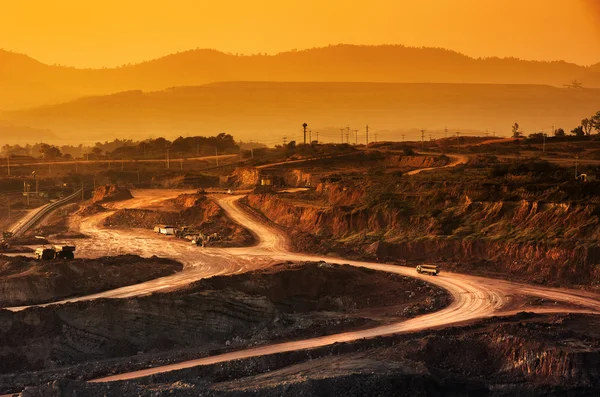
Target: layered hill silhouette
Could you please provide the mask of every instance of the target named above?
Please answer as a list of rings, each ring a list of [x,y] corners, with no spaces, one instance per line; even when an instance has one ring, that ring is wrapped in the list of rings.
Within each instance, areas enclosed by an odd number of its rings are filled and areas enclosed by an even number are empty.
[[[500,134],[509,135],[511,124],[518,122],[527,134],[545,129],[548,133],[552,125],[570,130],[600,108],[600,89],[572,89],[538,85],[392,83],[331,83],[225,82],[193,87],[182,87],[152,92],[132,91],[104,96],[89,97],[61,104],[5,113],[4,118],[15,124],[50,130],[63,139],[74,141],[119,138],[146,138],[150,136],[209,135],[221,132],[231,133],[238,139],[263,141],[270,144],[278,143],[282,136],[299,139],[302,123],[307,122],[312,130],[321,132],[320,140],[339,141],[339,128],[348,125],[363,130],[367,123],[375,130],[407,130],[423,127],[431,131],[446,127],[483,131],[496,129]],[[401,137],[379,136],[388,139]]]
[[[337,45],[321,48],[286,52],[271,56],[263,55],[241,56],[210,50],[194,50],[176,54],[138,64],[108,69],[78,69],[69,67],[45,65],[27,56],[0,50],[0,110],[11,110],[60,103],[85,96],[102,95],[131,90],[155,91],[177,86],[194,86],[224,81],[363,82],[514,84],[540,84],[558,86],[577,80],[588,88],[600,88],[600,64],[588,67],[562,62],[537,62],[506,58],[474,59],[453,51],[434,48],[416,48],[388,45],[374,46]]]

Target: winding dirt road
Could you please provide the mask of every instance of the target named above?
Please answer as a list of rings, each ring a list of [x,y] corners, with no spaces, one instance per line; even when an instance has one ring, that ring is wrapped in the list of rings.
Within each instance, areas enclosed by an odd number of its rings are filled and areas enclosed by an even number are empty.
[[[79,250],[90,256],[110,254],[131,253],[146,256],[155,255],[177,259],[184,263],[184,270],[177,274],[135,285],[59,302],[53,304],[102,298],[121,298],[146,295],[155,292],[175,289],[206,277],[243,272],[267,267],[282,261],[326,261],[332,263],[342,263],[424,279],[445,289],[453,296],[453,302],[443,310],[402,322],[370,329],[260,347],[129,373],[119,374],[93,381],[98,382],[132,379],[174,370],[250,357],[325,346],[330,344],[403,332],[410,332],[464,322],[496,315],[514,313],[515,307],[511,304],[517,295],[534,296],[562,303],[552,307],[519,307],[519,309],[535,312],[580,312],[600,314],[600,296],[579,290],[547,288],[494,279],[445,272],[436,277],[418,275],[413,268],[294,253],[289,251],[286,235],[281,230],[246,212],[239,204],[240,196],[215,196],[215,198],[232,219],[254,232],[259,243],[252,247],[220,249],[216,248],[202,249],[146,231],[116,230],[102,227],[103,222],[111,212],[94,215],[80,223],[80,231],[92,238],[80,241]],[[133,191],[134,198],[114,205],[114,209],[122,208],[151,207],[178,195],[181,191]],[[10,310],[21,310],[26,307],[15,307]]]

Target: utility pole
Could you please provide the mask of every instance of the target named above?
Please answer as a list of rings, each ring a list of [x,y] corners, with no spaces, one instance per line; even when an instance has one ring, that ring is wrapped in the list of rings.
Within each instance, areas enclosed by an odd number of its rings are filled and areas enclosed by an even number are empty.
[[[349,132],[350,134],[349,128],[346,133],[346,141],[349,145]]]
[[[545,147],[546,135],[544,131],[545,130],[542,130],[543,142],[543,152],[545,155]]]
[[[283,139],[283,145],[286,146],[287,144],[287,136],[284,136]]]
[[[304,135],[304,144],[306,144],[306,140],[307,134],[306,136],[307,131],[307,129],[306,131],[308,125],[306,124],[308,123],[303,123],[303,127]]]
[[[457,137],[457,151],[459,151],[460,137],[460,132],[457,131],[456,133]]]
[[[448,138],[448,128],[447,127],[444,129],[445,133],[445,138]]]
[[[422,146],[424,146],[424,138],[425,132],[426,130],[424,129],[419,130],[421,131],[422,142]]]
[[[313,141],[312,140],[312,130],[309,130],[309,142],[311,145]]]
[[[367,124],[366,129],[366,145],[368,148],[369,142],[369,127]]]
[[[429,136],[431,142],[432,140],[432,134],[430,131]]]
[[[316,134],[316,141],[318,145],[319,143],[319,131],[317,131]]]
[[[402,134],[402,142],[405,142],[405,134]]]
[[[340,129],[341,133],[341,142],[343,145],[344,141],[343,137],[344,135],[344,128],[342,128]]]
[[[356,129],[354,130],[355,132],[355,145],[358,145],[358,131],[360,130]]]
[[[375,143],[378,142],[377,137],[377,132],[375,132],[375,138],[374,136],[375,140],[374,141]]]

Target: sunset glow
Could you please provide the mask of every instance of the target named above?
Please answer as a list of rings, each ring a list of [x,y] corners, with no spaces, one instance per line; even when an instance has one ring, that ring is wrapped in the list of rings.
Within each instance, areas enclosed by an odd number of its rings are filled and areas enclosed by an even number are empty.
[[[294,49],[302,49],[340,43],[377,45],[382,44],[441,47],[461,52],[474,57],[498,56],[537,60],[562,60],[587,65],[600,62],[600,2],[593,0],[373,0],[362,6],[351,6],[345,1],[292,0],[288,1],[271,0],[210,2],[191,0],[158,1],[74,0],[45,1],[41,0],[3,1],[0,16],[0,48],[26,54],[45,63],[94,68],[134,63],[194,48],[212,48],[227,52],[248,54],[259,53],[273,54]]]

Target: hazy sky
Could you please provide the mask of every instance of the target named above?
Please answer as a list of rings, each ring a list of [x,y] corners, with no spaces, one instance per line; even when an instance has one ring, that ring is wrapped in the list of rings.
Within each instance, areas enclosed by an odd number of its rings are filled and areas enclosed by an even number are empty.
[[[101,67],[137,62],[192,48],[210,48],[237,53],[274,53],[295,48],[301,49],[339,43],[358,44],[403,44],[411,46],[429,46],[449,48],[472,56],[513,56],[526,59],[551,60],[562,59],[581,64],[600,63],[600,0],[371,0],[363,2],[343,0],[210,0],[0,0],[0,48],[27,54],[43,62],[85,67]]]

